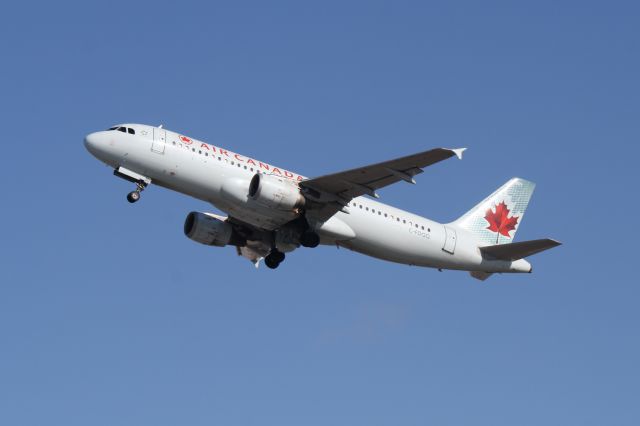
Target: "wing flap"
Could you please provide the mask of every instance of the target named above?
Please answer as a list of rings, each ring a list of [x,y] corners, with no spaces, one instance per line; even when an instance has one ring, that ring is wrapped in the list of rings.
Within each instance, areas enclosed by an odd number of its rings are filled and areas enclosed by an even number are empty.
[[[495,259],[515,261],[561,245],[561,243],[555,240],[549,239],[539,239],[506,244],[495,245],[480,247],[480,250],[483,256],[487,256]]]

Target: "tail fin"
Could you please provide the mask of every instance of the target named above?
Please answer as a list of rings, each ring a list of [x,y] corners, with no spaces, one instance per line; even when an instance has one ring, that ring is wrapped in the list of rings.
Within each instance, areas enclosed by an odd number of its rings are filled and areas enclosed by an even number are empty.
[[[511,243],[521,222],[530,199],[535,187],[535,183],[519,178],[513,178],[458,219],[452,224],[473,233],[481,246]]]

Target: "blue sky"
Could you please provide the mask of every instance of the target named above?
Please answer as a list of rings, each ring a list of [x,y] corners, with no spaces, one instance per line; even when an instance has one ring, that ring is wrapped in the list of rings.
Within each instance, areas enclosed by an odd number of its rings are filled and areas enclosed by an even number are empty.
[[[0,283],[0,424],[15,425],[199,425],[222,424],[254,425],[468,425],[637,425],[640,420],[640,351],[637,272],[637,169],[640,98],[640,9],[635,2],[368,2],[15,2],[2,8],[0,107],[4,132],[4,165],[0,170],[3,193]],[[382,200],[442,222],[454,219],[513,175],[533,180],[538,186],[518,234],[519,240],[553,236],[566,244],[533,258],[534,275],[495,276],[482,284],[465,274],[399,266],[329,247],[294,252],[278,270],[255,269],[231,249],[200,246],[182,236],[182,223],[189,210],[216,211],[203,203],[152,186],[133,207],[124,200],[132,185],[115,177],[83,149],[82,136],[120,122],[162,123],[168,128],[312,176],[366,164],[439,146],[469,148],[463,161],[449,160],[425,171],[416,186],[398,185],[381,191]]]

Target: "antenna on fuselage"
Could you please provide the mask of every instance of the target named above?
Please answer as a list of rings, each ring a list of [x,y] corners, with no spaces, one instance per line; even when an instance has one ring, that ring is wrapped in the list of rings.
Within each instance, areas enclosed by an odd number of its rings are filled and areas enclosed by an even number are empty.
[[[163,124],[161,124],[157,127],[160,129],[164,128],[163,127]]]

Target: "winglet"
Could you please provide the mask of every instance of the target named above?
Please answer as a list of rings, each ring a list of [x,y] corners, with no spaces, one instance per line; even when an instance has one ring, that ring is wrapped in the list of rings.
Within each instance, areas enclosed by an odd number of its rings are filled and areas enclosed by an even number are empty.
[[[467,148],[459,148],[457,149],[451,149],[451,150],[461,161],[463,153]]]

